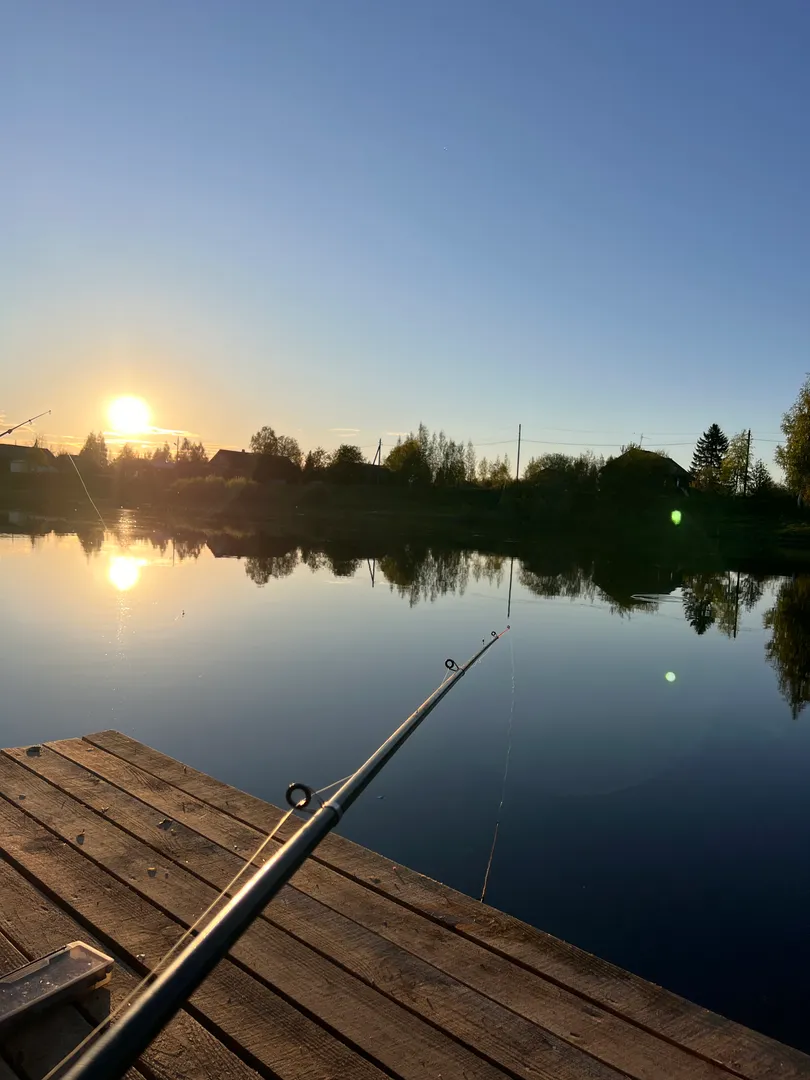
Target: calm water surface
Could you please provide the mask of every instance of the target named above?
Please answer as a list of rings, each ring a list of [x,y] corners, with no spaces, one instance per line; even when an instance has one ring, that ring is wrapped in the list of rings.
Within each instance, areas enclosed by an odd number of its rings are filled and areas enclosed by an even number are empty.
[[[729,1016],[810,1050],[805,1008],[810,990],[810,715],[800,711],[810,692],[810,580],[640,570],[635,587],[633,567],[544,568],[541,556],[512,566],[511,633],[466,677],[343,820],[344,835],[475,896],[480,893],[499,803],[511,714],[512,753],[488,902]],[[188,538],[175,542],[123,515],[113,532],[30,536],[10,525],[0,538],[3,616],[1,745],[18,745],[113,727],[278,805],[291,779],[321,786],[352,771],[441,680],[446,656],[462,661],[506,622],[511,560],[482,554],[406,549],[373,561],[310,551],[265,551],[252,540]]]

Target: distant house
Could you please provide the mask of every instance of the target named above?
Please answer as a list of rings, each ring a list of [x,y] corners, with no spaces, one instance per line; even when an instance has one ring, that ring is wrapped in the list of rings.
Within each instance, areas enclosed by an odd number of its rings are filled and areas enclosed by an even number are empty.
[[[54,473],[58,471],[56,457],[51,451],[41,447],[10,444],[0,442],[0,473],[30,474],[39,473]]]
[[[243,477],[252,480],[256,465],[257,455],[243,451],[219,449],[210,460],[208,464],[209,473],[227,478]]]
[[[647,494],[674,492],[679,491],[686,493],[690,482],[690,473],[668,456],[660,454],[637,447],[633,447],[607,462],[600,471],[600,491],[630,494],[635,492]]]
[[[301,472],[299,467],[288,458],[275,455],[259,454],[242,451],[221,449],[214,455],[209,463],[208,469],[211,474],[221,476],[227,479],[242,477],[255,480],[260,483],[291,483],[300,479]]]

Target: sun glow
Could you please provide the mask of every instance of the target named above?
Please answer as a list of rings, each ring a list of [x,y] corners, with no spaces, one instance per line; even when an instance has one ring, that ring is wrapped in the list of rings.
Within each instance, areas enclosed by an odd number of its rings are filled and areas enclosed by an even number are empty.
[[[111,558],[108,570],[108,578],[112,585],[120,591],[129,591],[139,582],[141,566],[145,565],[145,560],[129,556],[116,556]]]
[[[151,419],[151,413],[148,405],[143,399],[132,396],[121,396],[112,401],[108,409],[108,418],[114,432],[123,435],[130,435],[143,433],[149,430]]]

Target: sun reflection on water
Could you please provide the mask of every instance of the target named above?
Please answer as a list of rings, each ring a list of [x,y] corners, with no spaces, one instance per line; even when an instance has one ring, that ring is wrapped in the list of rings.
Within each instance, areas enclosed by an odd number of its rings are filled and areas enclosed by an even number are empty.
[[[127,555],[118,555],[111,557],[108,569],[108,579],[115,588],[123,592],[131,589],[139,582],[141,566],[146,565],[146,560]]]

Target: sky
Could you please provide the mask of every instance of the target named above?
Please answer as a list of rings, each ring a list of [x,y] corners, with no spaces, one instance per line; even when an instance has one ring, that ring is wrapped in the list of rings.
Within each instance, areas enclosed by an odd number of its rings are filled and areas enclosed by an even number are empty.
[[[255,0],[125,0],[4,3],[0,44],[0,413],[9,424],[51,408],[33,430],[56,447],[108,426],[107,405],[120,394],[147,400],[156,432],[190,432],[210,446],[242,447],[263,423],[313,446],[389,444],[421,422],[478,445],[480,455],[514,454],[517,426],[523,424],[523,458],[550,450],[613,452],[633,437],[688,464],[695,437],[715,420],[729,433],[751,427],[757,454],[770,461],[781,421],[806,374],[810,338],[810,6],[803,0],[407,0]]]

